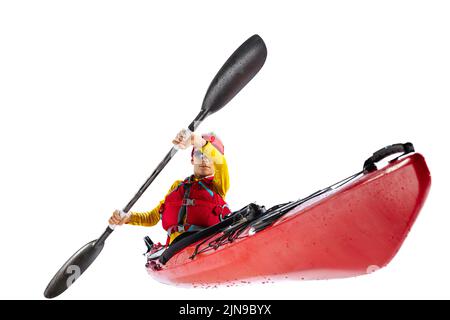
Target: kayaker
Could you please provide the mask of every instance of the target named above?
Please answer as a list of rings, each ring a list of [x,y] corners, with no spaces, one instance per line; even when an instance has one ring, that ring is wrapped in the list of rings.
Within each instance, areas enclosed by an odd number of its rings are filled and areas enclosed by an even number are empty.
[[[224,153],[224,146],[220,139],[213,133],[200,135],[193,133],[189,134],[185,130],[181,130],[176,136],[172,143],[181,149],[185,149],[192,145],[191,160],[193,167],[193,174],[185,179],[175,181],[170,188],[164,199],[152,210],[145,212],[130,212],[129,217],[121,218],[119,210],[115,210],[109,220],[110,224],[118,225],[127,224],[141,226],[154,226],[162,219],[162,225],[168,234],[167,244],[171,243],[176,238],[184,233],[198,231],[221,221],[225,216],[231,212],[224,198],[229,188],[229,178],[228,169]]]

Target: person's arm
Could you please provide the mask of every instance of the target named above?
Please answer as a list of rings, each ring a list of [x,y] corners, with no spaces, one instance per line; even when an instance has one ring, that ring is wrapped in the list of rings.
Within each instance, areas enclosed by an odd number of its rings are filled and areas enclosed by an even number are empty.
[[[131,225],[144,226],[152,226],[156,225],[159,221],[160,220],[160,216],[159,211],[161,206],[164,202],[164,200],[161,200],[157,206],[151,210],[150,211],[142,212],[131,212],[130,218],[127,224]]]
[[[156,207],[149,211],[145,212],[131,212],[130,218],[127,223],[127,224],[131,225],[142,226],[152,226],[156,225],[159,221],[160,219],[160,215],[159,211],[161,206],[164,202],[164,199],[159,202],[159,203]],[[181,180],[178,180],[173,183],[168,192],[166,195],[173,191],[176,187],[180,184]]]
[[[230,185],[229,177],[228,168],[225,156],[218,150],[209,142],[206,142],[201,151],[209,158],[213,160],[214,168],[215,170],[213,182],[217,189],[216,191],[225,199],[225,197]]]

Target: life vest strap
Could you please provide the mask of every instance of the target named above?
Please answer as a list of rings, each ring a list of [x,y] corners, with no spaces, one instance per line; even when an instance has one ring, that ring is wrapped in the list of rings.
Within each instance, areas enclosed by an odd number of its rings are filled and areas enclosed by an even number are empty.
[[[214,206],[218,206],[210,201],[201,199],[196,199],[186,198],[188,199],[183,199],[180,201],[168,201],[164,202],[164,205],[167,206]],[[225,207],[228,205],[222,205],[224,206],[219,206],[221,207]]]
[[[185,198],[183,198],[182,202],[182,206],[191,206],[195,205],[195,199]]]
[[[185,190],[182,201],[182,205],[179,210],[178,215],[178,225],[182,225],[186,218],[187,212],[185,203],[186,203],[190,202],[187,200],[191,200],[193,199],[189,199],[190,192],[192,184],[192,181],[190,176],[187,182],[185,182],[184,186]]]

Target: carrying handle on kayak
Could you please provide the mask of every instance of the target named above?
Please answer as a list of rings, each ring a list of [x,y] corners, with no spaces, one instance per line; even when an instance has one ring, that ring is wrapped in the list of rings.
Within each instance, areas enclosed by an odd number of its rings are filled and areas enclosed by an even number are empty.
[[[365,173],[371,172],[377,170],[375,163],[380,161],[391,155],[398,154],[396,153],[401,153],[404,155],[415,151],[412,143],[408,142],[403,144],[401,143],[390,145],[381,149],[377,151],[369,158],[365,161],[363,169]]]

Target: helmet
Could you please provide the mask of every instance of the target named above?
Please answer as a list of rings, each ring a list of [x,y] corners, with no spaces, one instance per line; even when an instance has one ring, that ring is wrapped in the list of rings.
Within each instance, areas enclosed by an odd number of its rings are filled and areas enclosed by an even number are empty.
[[[211,132],[209,133],[202,134],[202,138],[209,142],[219,151],[223,154],[224,154],[224,146],[222,142],[217,136],[215,133]],[[191,153],[191,157],[193,156],[194,152],[194,148],[193,148]]]

